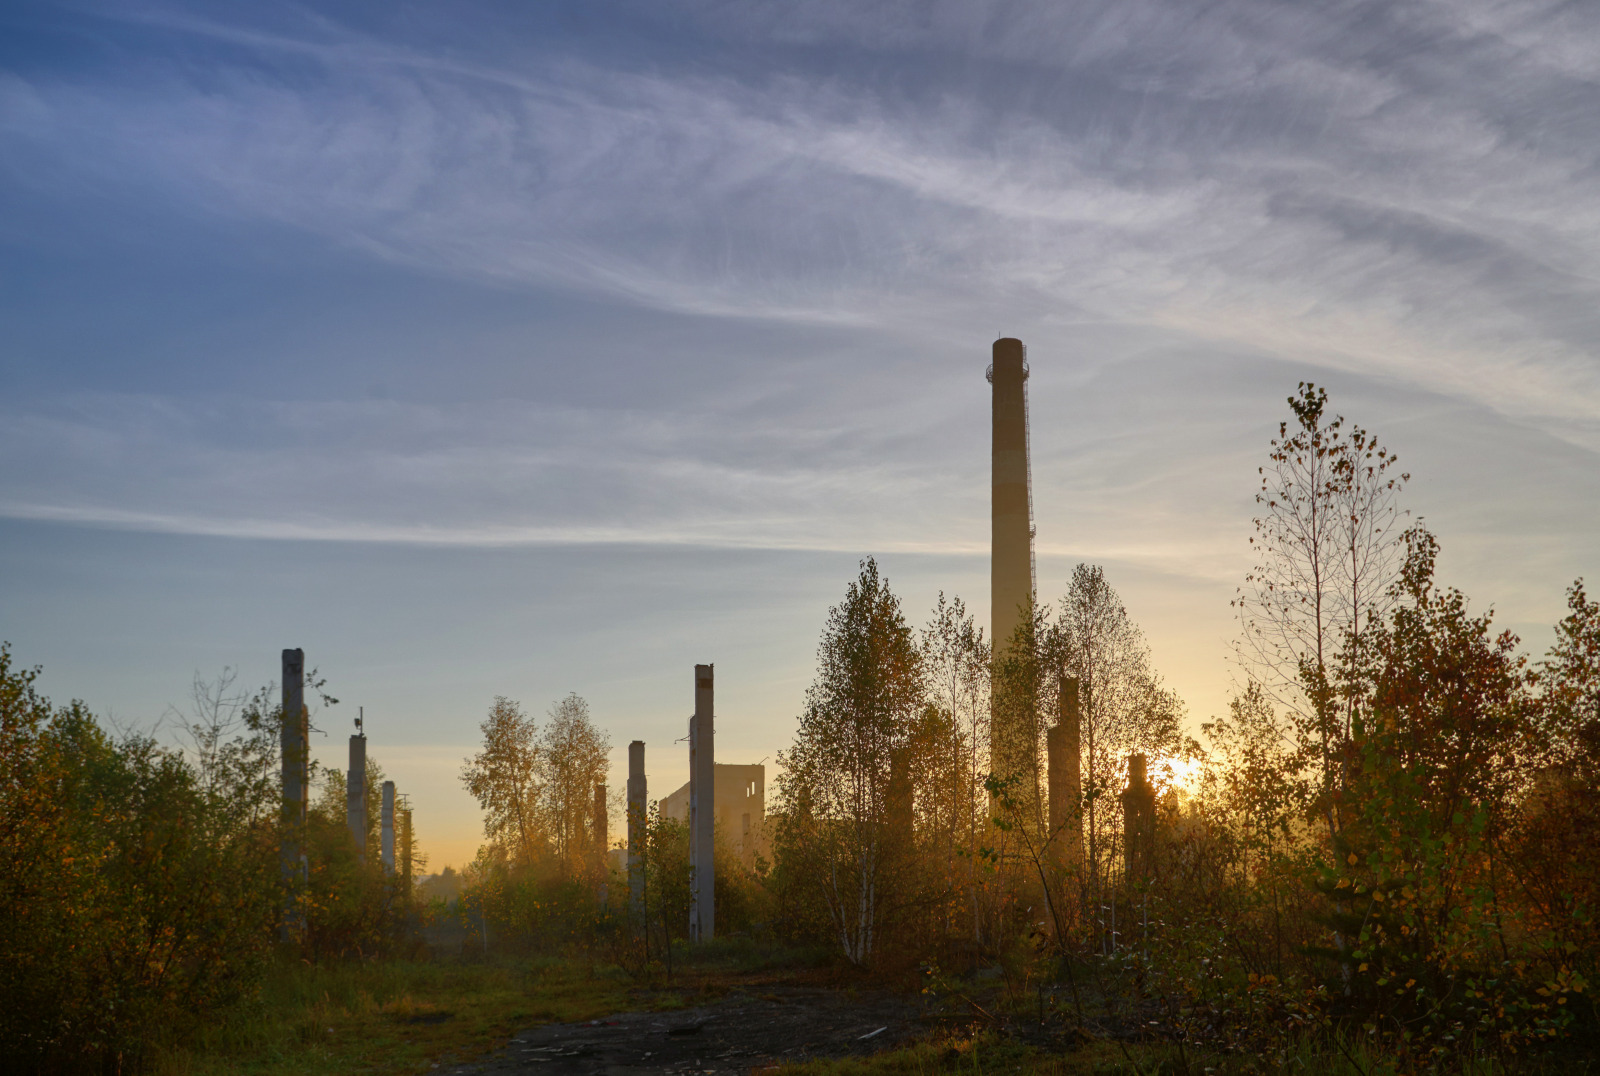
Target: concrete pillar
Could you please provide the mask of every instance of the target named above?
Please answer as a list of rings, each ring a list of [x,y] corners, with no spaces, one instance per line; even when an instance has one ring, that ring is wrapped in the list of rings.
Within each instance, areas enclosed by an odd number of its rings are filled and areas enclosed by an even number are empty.
[[[386,780],[382,786],[381,827],[381,860],[386,873],[391,875],[395,873],[396,862],[395,857],[395,782]]]
[[[347,824],[358,854],[364,859],[366,851],[367,829],[367,802],[365,796],[366,768],[366,736],[360,734],[349,737],[349,765],[347,773]]]
[[[282,833],[280,848],[281,876],[289,895],[284,927],[285,938],[300,918],[295,903],[295,894],[304,882],[306,874],[304,840],[309,794],[308,718],[304,700],[304,655],[302,649],[284,649],[282,653],[282,700],[280,742],[281,753]]]
[[[1082,789],[1081,784],[1081,715],[1078,678],[1060,678],[1057,723],[1047,732],[1050,837],[1054,860],[1058,867],[1080,868],[1083,861],[1083,844],[1081,820]]]
[[[412,811],[408,804],[398,812],[399,818],[400,875],[402,880],[402,892],[406,899],[410,897],[413,870],[412,857]]]
[[[1153,787],[1147,777],[1146,758],[1142,753],[1130,754],[1128,761],[1128,784],[1121,796],[1124,808],[1124,855],[1127,881],[1131,884],[1149,877],[1153,869],[1154,847],[1154,814],[1155,796]]]
[[[695,665],[695,712],[690,729],[690,839],[691,875],[690,940],[698,942],[714,938],[714,882],[715,798],[713,665]]]
[[[597,782],[595,786],[591,824],[593,848],[591,852],[595,873],[599,880],[598,898],[601,907],[606,907],[608,902],[609,860],[609,824],[607,800],[607,784]]]
[[[629,744],[629,774],[627,782],[628,813],[627,818],[628,868],[630,912],[636,922],[642,922],[644,915],[644,854],[646,839],[647,782],[645,772],[645,742],[635,740]]]
[[[889,823],[892,831],[892,841],[909,846],[913,837],[914,821],[914,789],[910,774],[909,759],[909,749],[902,747],[892,751],[888,784],[886,791],[886,804]]]
[[[1034,587],[1028,424],[1025,385],[1028,373],[1022,341],[1005,337],[994,342],[988,376],[992,388],[991,557],[991,638],[996,662],[1004,659],[1025,609],[1032,606]],[[997,698],[992,704],[992,742],[998,750],[993,763],[999,776],[1033,775],[1037,774],[1037,745],[1022,724],[1025,717],[1017,706],[1007,706]]]

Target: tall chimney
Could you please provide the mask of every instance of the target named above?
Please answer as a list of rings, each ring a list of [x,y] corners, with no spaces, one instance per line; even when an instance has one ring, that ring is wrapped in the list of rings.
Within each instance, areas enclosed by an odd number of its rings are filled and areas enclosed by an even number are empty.
[[[714,936],[714,862],[715,806],[713,665],[695,665],[695,711],[690,730],[691,778],[690,807],[690,856],[691,876],[690,941],[710,941]]]
[[[1034,591],[1028,426],[1025,387],[1028,374],[1025,348],[1019,339],[1003,338],[994,342],[987,377],[992,386],[992,431],[991,640],[996,661],[1004,660],[1025,609],[1031,609]],[[997,698],[992,702],[993,742],[997,749],[994,764],[998,775],[1036,774],[1037,749],[1018,709]]]
[[[642,923],[644,914],[644,853],[646,820],[647,785],[645,771],[645,742],[635,740],[629,744],[629,774],[627,782],[628,814],[627,818],[628,866],[630,912],[636,923]]]
[[[308,717],[304,702],[304,655],[302,649],[284,649],[282,653],[282,721],[280,733],[283,836],[280,848],[280,867],[283,881],[289,893],[284,926],[285,939],[300,919],[294,896],[305,879],[304,833],[306,825],[309,794]]]

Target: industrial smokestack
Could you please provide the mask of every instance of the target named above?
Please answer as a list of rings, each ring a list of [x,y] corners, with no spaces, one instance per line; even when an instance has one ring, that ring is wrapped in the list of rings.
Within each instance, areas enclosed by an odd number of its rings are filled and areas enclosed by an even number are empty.
[[[1016,628],[1022,607],[1031,603],[1033,593],[1030,477],[1025,386],[1028,373],[1022,341],[1005,337],[994,342],[988,375],[992,386],[992,493],[991,632],[997,653],[1003,653]]]
[[[992,386],[991,640],[996,661],[1005,659],[1022,616],[1032,605],[1034,589],[1028,425],[1025,388],[1028,372],[1025,347],[1019,339],[1001,338],[993,344],[992,361],[986,375]],[[999,749],[995,767],[1002,776],[1036,772],[1037,749],[1028,730],[1019,727],[1024,715],[997,698],[993,706],[995,746]]]
[[[309,797],[308,746],[308,720],[304,700],[304,655],[302,649],[284,649],[282,653],[282,721],[280,733],[283,836],[280,848],[280,867],[283,881],[289,893],[284,925],[285,939],[299,919],[295,894],[305,879],[305,860],[303,843]]]
[[[691,780],[690,803],[690,844],[691,876],[690,941],[710,941],[714,936],[714,862],[715,802],[713,665],[695,665],[695,712],[690,728]]]

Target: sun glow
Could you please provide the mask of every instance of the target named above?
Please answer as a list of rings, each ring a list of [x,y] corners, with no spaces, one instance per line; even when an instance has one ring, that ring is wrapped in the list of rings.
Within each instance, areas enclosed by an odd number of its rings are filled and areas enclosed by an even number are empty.
[[[1152,754],[1148,760],[1149,774],[1159,793],[1171,789],[1178,791],[1185,798],[1195,795],[1199,790],[1204,768],[1203,760],[1197,758]]]

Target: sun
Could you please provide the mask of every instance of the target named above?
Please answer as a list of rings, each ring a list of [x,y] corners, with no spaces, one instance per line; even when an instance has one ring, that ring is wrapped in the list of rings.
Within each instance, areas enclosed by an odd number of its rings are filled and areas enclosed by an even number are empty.
[[[1172,756],[1156,753],[1149,756],[1148,771],[1151,779],[1160,790],[1174,789],[1186,798],[1198,793],[1203,772],[1203,761],[1192,757]]]

